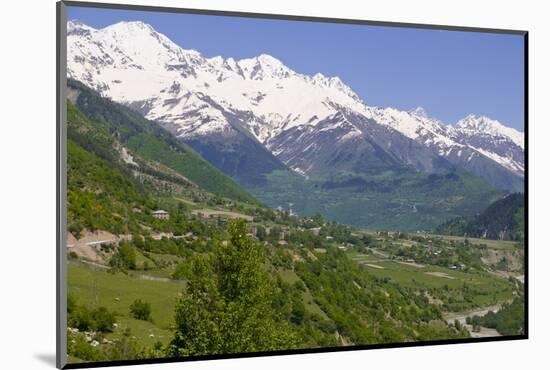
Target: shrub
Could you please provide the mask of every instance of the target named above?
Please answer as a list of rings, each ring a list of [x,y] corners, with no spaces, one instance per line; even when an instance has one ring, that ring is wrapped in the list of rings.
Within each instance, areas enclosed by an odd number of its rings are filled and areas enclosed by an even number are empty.
[[[134,318],[139,320],[150,321],[151,319],[151,307],[149,303],[141,301],[141,299],[136,299],[130,306],[130,310],[131,314]]]
[[[92,318],[89,311],[86,307],[82,306],[75,306],[68,316],[68,326],[79,329],[81,331],[88,331],[92,326]]]
[[[75,334],[68,332],[67,341],[67,353],[68,355],[84,361],[99,361],[104,359],[98,347],[92,347],[86,340],[84,335],[79,333]]]
[[[133,270],[136,269],[136,252],[133,246],[126,242],[121,242],[117,252],[112,256],[110,262],[109,261],[110,266],[116,269],[129,269]]]
[[[90,309],[83,305],[78,304],[72,295],[68,295],[67,300],[67,322],[69,327],[77,328],[81,331],[88,331],[92,330],[102,332],[112,332],[114,326],[116,315],[114,312],[110,312],[107,308],[101,306],[96,308]]]
[[[92,326],[96,331],[105,332],[112,332],[114,327],[115,319],[115,314],[109,311],[104,307],[100,307],[91,311],[91,315],[93,322]]]
[[[82,232],[84,228],[80,222],[72,222],[68,227],[68,231],[77,239],[78,239],[82,236]]]
[[[125,243],[121,243],[120,247],[119,248],[119,254],[122,261],[125,266],[130,269],[135,269],[136,267],[136,253],[134,247],[133,247],[129,244]]]

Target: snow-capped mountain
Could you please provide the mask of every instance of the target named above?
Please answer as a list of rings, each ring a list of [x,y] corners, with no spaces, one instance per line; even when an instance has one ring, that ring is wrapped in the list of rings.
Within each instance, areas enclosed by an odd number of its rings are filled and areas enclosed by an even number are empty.
[[[454,164],[464,167],[467,163],[482,157],[490,159],[519,176],[523,176],[524,168],[524,134],[512,128],[507,127],[496,121],[483,116],[470,115],[458,122],[455,126],[447,125],[436,119],[429,117],[422,107],[410,112],[401,111],[391,108],[372,108],[372,118],[397,130],[406,136],[431,148],[439,155],[448,159]]]
[[[287,128],[307,120],[310,125],[336,111],[327,103],[331,102],[360,109],[366,108],[358,96],[337,77],[328,78],[318,74],[312,77],[299,74],[286,67],[278,60],[268,55],[236,61],[231,58],[204,58],[196,51],[182,49],[144,23],[138,22],[122,22],[96,31],[77,22],[68,22],[68,76],[81,81],[102,92],[114,100],[127,103],[143,102],[148,118],[174,123],[180,126],[182,135],[202,135],[209,132],[223,130],[227,123],[220,111],[204,101],[207,97],[215,101],[221,108],[231,111],[249,111],[264,121],[251,123],[255,136],[262,142],[279,133],[283,126]],[[195,120],[189,118],[184,112],[192,112],[197,116]]]
[[[410,112],[369,106],[337,77],[327,77],[320,74],[309,76],[294,71],[272,56],[264,54],[256,57],[238,60],[220,57],[206,58],[194,50],[183,49],[145,23],[139,22],[121,22],[99,30],[71,20],[68,24],[68,77],[82,82],[107,97],[136,109],[149,119],[159,122],[194,147],[206,158],[230,175],[241,173],[245,165],[249,171],[264,173],[286,166],[305,176],[330,169],[350,169],[358,171],[365,167],[410,165],[422,171],[431,172],[454,166],[464,168],[502,188],[511,189],[523,175],[523,134],[486,117],[467,116],[455,126],[447,125],[429,116],[420,108]]]
[[[459,121],[456,126],[450,129],[449,136],[458,142],[473,148],[482,154],[502,165],[518,175],[523,176],[524,170],[524,134],[512,128],[506,127],[499,122],[484,116],[470,115]]]

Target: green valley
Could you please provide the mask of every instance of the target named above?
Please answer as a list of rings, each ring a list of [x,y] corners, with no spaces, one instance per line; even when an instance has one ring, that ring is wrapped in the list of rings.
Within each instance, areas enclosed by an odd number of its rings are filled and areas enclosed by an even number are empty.
[[[406,209],[410,198],[421,216],[427,200],[412,198],[413,188],[432,185],[435,194],[447,196],[443,212],[455,213],[459,203],[452,199],[450,186],[480,186],[460,172],[453,175],[457,185],[439,184],[443,175],[427,178],[399,174],[404,189],[401,195],[391,191],[382,199],[365,190],[354,193],[354,186],[382,189],[391,176],[362,180],[333,179],[299,185],[304,189],[298,196],[312,196],[292,207],[304,207],[311,216],[299,216],[287,210],[268,208],[185,146],[177,146],[160,131],[153,134],[144,125],[136,135],[131,129],[133,117],[122,118],[123,108],[107,101],[93,106],[108,106],[104,112],[92,108],[92,101],[79,94],[80,106],[88,104],[89,114],[68,101],[68,353],[70,362],[80,362],[188,356],[469,338],[476,333],[472,324],[452,322],[449,317],[508,303],[523,293],[523,283],[517,277],[523,273],[523,248],[520,243],[473,240],[414,232],[374,231],[326,220],[312,204],[316,202],[338,211],[338,205],[329,203],[331,192],[347,189],[351,202],[363,199],[374,213],[364,212],[372,220],[379,218],[379,230],[394,227],[382,210],[392,199]],[[280,176],[280,192],[288,182],[304,180],[275,172],[273,182]],[[398,223],[409,222],[411,231],[416,225],[411,215],[404,215]],[[489,196],[493,190],[488,188],[478,196]]]
[[[310,216],[318,212],[324,215],[327,219],[346,224],[380,230],[399,230],[410,231],[435,229],[443,220],[459,216],[474,214],[501,197],[503,193],[498,191],[484,181],[461,170],[455,170],[440,174],[425,174],[405,168],[376,173],[367,176],[350,173],[328,178],[307,178],[288,171],[275,171],[266,176],[268,182],[260,187],[249,188],[252,193],[270,207],[281,207],[285,209],[291,209],[301,215]]]

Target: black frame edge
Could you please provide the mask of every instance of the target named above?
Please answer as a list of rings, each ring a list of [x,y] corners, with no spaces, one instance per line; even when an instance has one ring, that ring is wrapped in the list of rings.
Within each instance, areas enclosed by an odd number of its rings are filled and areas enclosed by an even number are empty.
[[[308,354],[343,352],[366,350],[372,350],[431,346],[455,344],[472,344],[494,342],[518,340],[525,340],[529,338],[525,335],[509,336],[445,340],[416,342],[398,343],[390,343],[344,347],[331,347],[291,350],[286,350],[266,352],[235,353],[231,354],[210,355],[174,358],[164,358],[133,360],[123,360],[99,362],[75,363],[68,364],[62,369],[71,369],[90,368],[132,365],[175,363],[184,363],[209,360],[237,359],[278,356]]]
[[[60,369],[65,367],[67,363],[67,316],[66,312],[67,282],[66,259],[66,123],[66,57],[66,34],[67,30],[66,5],[61,1],[56,3],[56,99],[57,103],[56,120],[56,213],[56,298],[56,367]]]

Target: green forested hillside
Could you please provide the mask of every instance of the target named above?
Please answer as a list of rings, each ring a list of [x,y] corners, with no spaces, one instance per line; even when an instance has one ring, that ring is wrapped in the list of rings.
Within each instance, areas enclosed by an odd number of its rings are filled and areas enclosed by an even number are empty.
[[[135,233],[144,233],[148,229],[154,232],[169,231],[176,232],[182,230],[174,225],[175,221],[161,222],[152,216],[151,212],[159,208],[172,206],[158,201],[164,197],[172,196],[174,188],[189,197],[212,202],[223,202],[223,199],[202,189],[183,175],[155,161],[148,161],[136,156],[125,158],[123,154],[130,155],[122,146],[104,127],[92,121],[68,101],[67,151],[68,165],[67,187],[68,193],[68,230],[78,236],[84,230],[105,230],[118,235],[126,232]],[[205,176],[210,173],[213,177],[228,181],[235,186],[236,193],[241,193],[237,185],[214,169],[206,167]],[[197,156],[198,162],[205,162]]]
[[[135,217],[130,218],[127,216],[135,206],[140,209],[145,207],[154,208],[154,203],[145,194],[139,183],[133,180],[128,169],[119,163],[119,156],[114,147],[114,140],[100,128],[95,126],[68,101],[67,157],[68,225],[69,231],[78,236],[82,230],[106,230],[118,234],[123,232],[126,226],[133,230],[137,230],[138,226]]]
[[[409,168],[402,167],[382,172],[374,172],[367,176],[351,173],[342,174],[338,176],[305,178],[289,171],[274,171],[266,177],[267,183],[262,186],[250,188],[251,192],[268,206],[288,208],[290,202],[293,210],[301,215],[310,216],[318,212],[322,214],[328,219],[341,223],[378,230],[399,230],[403,231],[432,230],[440,224],[442,220],[465,215],[476,214],[504,194],[482,179],[458,169],[438,174],[425,174]]]
[[[461,217],[452,219],[444,223],[435,230],[436,234],[466,236],[481,238],[513,240],[523,241],[524,235],[524,228],[525,198],[523,193],[515,193],[496,201],[478,215],[471,217]]]
[[[256,203],[255,199],[249,193],[202,158],[188,146],[178,140],[170,133],[155,123],[147,120],[138,113],[102,97],[79,82],[68,80],[68,89],[73,91],[74,103],[83,113],[129,149],[145,159],[158,162],[168,167],[187,178],[203,189],[212,193],[245,202]]]
[[[505,304],[498,312],[490,312],[483,316],[475,316],[467,318],[467,322],[477,328],[481,326],[489,328],[496,329],[501,335],[514,335],[523,334],[525,330],[525,326],[523,320],[525,314],[524,297],[518,297],[509,304]]]
[[[185,167],[186,161],[174,160],[158,137],[142,132],[122,141],[117,130],[126,130],[128,126],[97,123],[68,101],[68,229],[74,241],[68,252],[68,353],[70,362],[142,359],[342,346],[467,338],[471,335],[465,326],[447,323],[445,314],[495,304],[513,298],[521,283],[492,275],[481,259],[480,246],[468,246],[423,234],[379,233],[375,236],[363,230],[326,221],[318,214],[313,217],[300,217],[281,210],[268,209],[257,203],[243,202],[205,190],[192,172],[200,167]],[[160,208],[167,210],[170,219],[156,219],[151,212]],[[97,232],[111,233],[112,238],[106,242]],[[236,188],[230,194],[248,194],[229,181]],[[522,326],[521,318],[513,315],[514,325]]]

